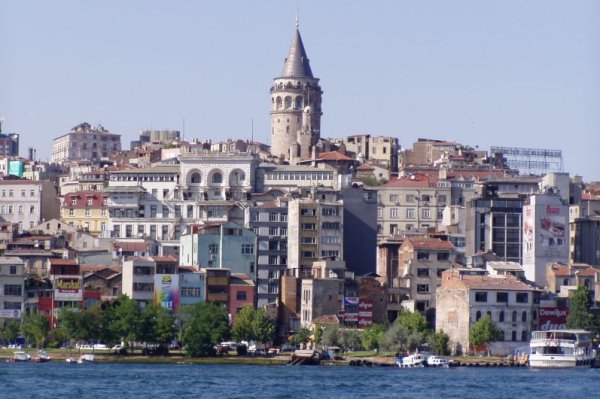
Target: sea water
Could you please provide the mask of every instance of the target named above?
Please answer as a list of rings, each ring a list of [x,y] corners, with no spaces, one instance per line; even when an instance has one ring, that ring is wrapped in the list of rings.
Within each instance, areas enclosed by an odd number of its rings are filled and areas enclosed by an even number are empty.
[[[0,364],[0,399],[23,398],[137,398],[243,398],[402,398],[595,398],[600,397],[600,369],[536,370],[525,368],[435,368],[403,369],[387,367],[291,366],[160,364],[128,364],[116,363],[76,364],[55,361],[41,364],[30,363]]]

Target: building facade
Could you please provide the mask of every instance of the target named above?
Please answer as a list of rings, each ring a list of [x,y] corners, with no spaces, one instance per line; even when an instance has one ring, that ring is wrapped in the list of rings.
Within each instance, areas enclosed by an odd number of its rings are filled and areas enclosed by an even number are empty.
[[[93,127],[88,123],[84,122],[72,128],[70,132],[53,140],[53,150],[51,159],[52,163],[61,163],[74,160],[85,159],[97,161],[103,158],[111,157],[121,151],[121,144],[120,135],[111,133],[101,126]]]
[[[18,223],[20,231],[26,231],[46,220],[54,219],[60,217],[60,206],[55,186],[49,181],[7,180],[2,180],[0,183],[0,219],[7,222]]]
[[[94,236],[100,236],[102,231],[106,230],[108,225],[108,194],[96,191],[79,191],[65,195],[62,200],[61,209],[61,219],[67,224],[79,229],[82,229]]]

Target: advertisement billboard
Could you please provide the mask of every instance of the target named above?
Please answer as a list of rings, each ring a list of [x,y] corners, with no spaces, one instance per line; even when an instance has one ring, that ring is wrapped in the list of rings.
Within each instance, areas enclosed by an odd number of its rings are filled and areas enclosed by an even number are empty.
[[[179,275],[175,274],[155,274],[155,298],[154,303],[161,306],[167,310],[176,311],[178,310],[179,302]]]
[[[568,312],[568,307],[540,307],[539,312],[540,330],[547,331],[545,330],[562,329],[566,329],[566,324]]]
[[[15,309],[1,309],[0,312],[0,318],[7,319],[16,319],[21,318],[21,310]]]
[[[361,301],[358,306],[358,327],[361,328],[367,327],[373,324],[373,303],[370,301]]]
[[[82,299],[83,286],[82,282],[82,278],[79,276],[72,276],[70,277],[63,276],[57,277],[54,281],[54,299],[58,301],[81,301]]]
[[[19,161],[9,161],[8,168],[8,174],[20,177],[23,177],[24,166],[23,165],[23,161],[17,160]]]

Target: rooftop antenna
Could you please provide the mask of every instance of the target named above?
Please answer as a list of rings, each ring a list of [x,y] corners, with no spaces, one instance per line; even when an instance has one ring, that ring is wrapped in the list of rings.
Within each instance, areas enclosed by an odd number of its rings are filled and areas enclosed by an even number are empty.
[[[0,135],[2,132],[2,124],[5,120],[6,122],[6,117],[2,116],[0,116]]]
[[[185,141],[185,117],[183,117],[182,120],[182,141]]]
[[[253,145],[254,141],[254,125],[253,121],[254,123],[254,119],[252,116],[251,123],[251,142]]]
[[[298,29],[300,25],[299,18],[299,12],[297,8],[296,12],[295,23],[295,27]]]

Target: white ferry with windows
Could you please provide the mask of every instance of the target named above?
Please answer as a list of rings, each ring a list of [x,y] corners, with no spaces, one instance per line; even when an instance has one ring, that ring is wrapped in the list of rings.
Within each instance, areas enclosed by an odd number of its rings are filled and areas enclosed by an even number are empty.
[[[591,367],[595,354],[592,342],[592,334],[584,330],[566,329],[561,330],[533,331],[530,343],[530,348],[529,365],[533,368],[562,368],[585,367]]]

